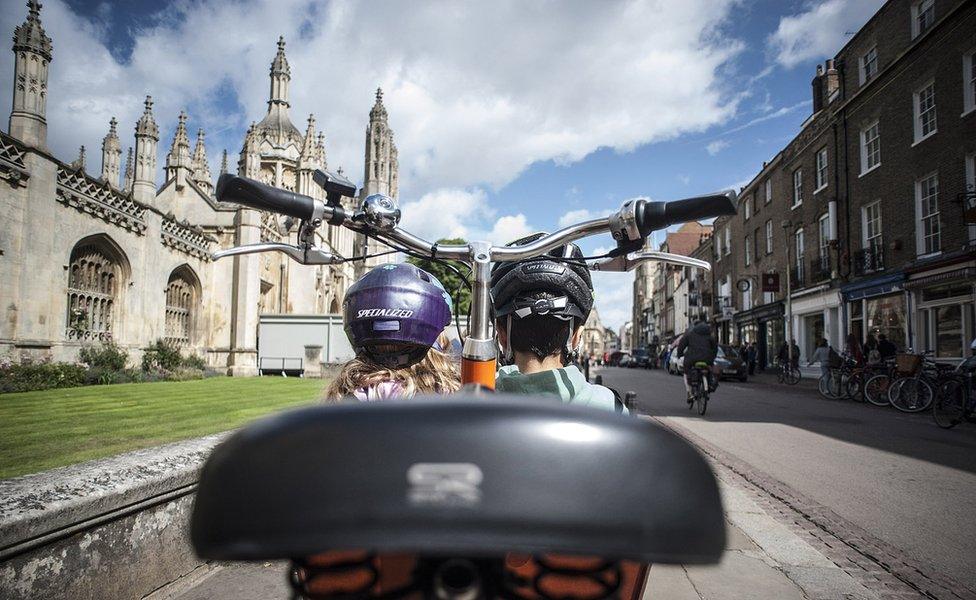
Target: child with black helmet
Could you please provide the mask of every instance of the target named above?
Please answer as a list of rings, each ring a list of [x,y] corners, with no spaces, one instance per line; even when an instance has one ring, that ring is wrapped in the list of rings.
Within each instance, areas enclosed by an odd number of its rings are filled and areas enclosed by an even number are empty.
[[[455,392],[461,387],[457,368],[450,354],[451,341],[442,333],[451,320],[452,305],[450,296],[434,276],[410,264],[386,264],[372,269],[350,287],[343,301],[344,330],[356,354],[355,358],[345,364],[326,392],[327,399],[334,400],[352,396],[364,401],[411,397],[416,394]]]
[[[568,402],[612,411],[616,409],[614,395],[609,389],[588,383],[578,368],[571,363],[581,348],[583,326],[593,306],[592,281],[579,248],[571,243],[551,251],[549,255],[513,263],[501,263],[493,269],[491,277],[491,293],[495,319],[496,336],[505,362],[510,363],[499,370],[496,380],[496,392],[527,394],[553,394]],[[540,233],[508,244],[514,246],[527,244],[544,235]]]

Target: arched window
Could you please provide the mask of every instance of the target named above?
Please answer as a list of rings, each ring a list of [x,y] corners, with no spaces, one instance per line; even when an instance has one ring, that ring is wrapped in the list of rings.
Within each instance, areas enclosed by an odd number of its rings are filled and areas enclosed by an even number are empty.
[[[199,281],[195,274],[188,266],[184,265],[172,271],[167,284],[165,302],[165,339],[168,343],[178,346],[186,346],[192,343],[198,300],[200,296],[199,289]]]
[[[78,340],[107,340],[113,337],[120,314],[119,303],[122,286],[128,275],[128,263],[118,246],[108,236],[98,235],[83,239],[72,250],[69,261],[67,289],[67,299],[66,338]]]

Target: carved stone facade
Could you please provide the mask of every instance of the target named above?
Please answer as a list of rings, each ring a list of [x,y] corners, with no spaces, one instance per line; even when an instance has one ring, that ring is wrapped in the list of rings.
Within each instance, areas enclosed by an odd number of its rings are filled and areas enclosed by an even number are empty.
[[[102,164],[98,175],[88,174],[83,159],[62,162],[47,150],[46,110],[48,69],[53,47],[40,22],[40,3],[31,0],[26,21],[15,30],[14,102],[7,134],[0,132],[0,287],[0,355],[73,361],[82,345],[110,338],[128,349],[135,359],[148,344],[162,338],[205,357],[209,365],[235,375],[256,374],[258,318],[261,313],[321,314],[338,311],[345,291],[355,276],[353,265],[303,267],[277,254],[247,255],[213,262],[211,253],[220,248],[269,240],[296,243],[297,233],[276,216],[217,202],[201,127],[192,150],[188,133],[189,116],[182,113],[161,173],[157,166],[159,131],[149,96],[130,142],[120,138],[114,117],[102,144]],[[270,92],[266,116],[246,131],[238,165],[239,174],[324,200],[324,194],[312,181],[314,170],[326,167],[325,139],[310,114],[304,134],[290,122],[288,91],[291,75],[282,38],[270,69]],[[366,186],[396,196],[397,162],[385,108],[378,92],[367,133]],[[326,226],[318,232],[318,244],[346,257],[357,254],[353,232]],[[359,199],[345,198],[344,205],[354,209]],[[124,145],[129,145],[123,174],[122,159]],[[225,151],[221,172],[228,170]]]

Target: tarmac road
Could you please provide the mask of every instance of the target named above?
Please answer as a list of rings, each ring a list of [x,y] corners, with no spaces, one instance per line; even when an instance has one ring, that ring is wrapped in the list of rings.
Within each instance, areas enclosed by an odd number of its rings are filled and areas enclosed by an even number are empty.
[[[867,404],[822,399],[814,389],[753,381],[747,383],[723,382],[713,397],[703,418],[688,411],[682,379],[657,370],[606,368],[592,372],[603,376],[605,384],[624,391],[637,390],[640,411],[685,428],[713,445],[820,504],[903,553],[909,563],[951,578],[971,591],[976,589],[976,424],[966,422],[949,431],[936,427],[930,413],[906,415],[889,408],[878,408]]]

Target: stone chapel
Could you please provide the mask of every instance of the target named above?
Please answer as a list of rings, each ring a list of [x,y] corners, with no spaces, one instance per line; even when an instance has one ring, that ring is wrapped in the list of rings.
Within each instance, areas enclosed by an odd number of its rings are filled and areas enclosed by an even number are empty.
[[[157,146],[160,140],[151,97],[147,97],[124,160],[118,122],[113,117],[102,143],[100,171],[90,172],[83,146],[78,158],[68,163],[52,155],[47,146],[48,67],[53,57],[52,41],[42,28],[39,1],[30,0],[27,19],[14,31],[15,62],[13,103],[7,133],[0,132],[0,298],[0,356],[73,361],[82,345],[110,339],[129,349],[133,358],[155,340],[163,339],[204,357],[209,365],[233,375],[256,375],[258,317],[262,314],[338,314],[344,292],[359,273],[383,259],[332,266],[302,266],[279,254],[246,255],[212,262],[210,253],[220,248],[263,241],[296,241],[297,234],[275,215],[217,202],[201,128],[192,146],[185,112],[181,114],[162,169],[162,185],[158,185]],[[288,95],[291,76],[282,37],[271,65],[267,114],[245,133],[237,173],[275,186],[324,199],[324,193],[312,181],[314,170],[327,167],[325,140],[310,114],[303,133],[291,121]],[[380,192],[396,197],[398,189],[397,151],[379,89],[366,128],[363,195]],[[376,251],[347,229],[323,226],[317,233],[319,245],[348,258]],[[346,207],[354,207],[360,199],[345,198]],[[229,170],[225,150],[220,173]]]

